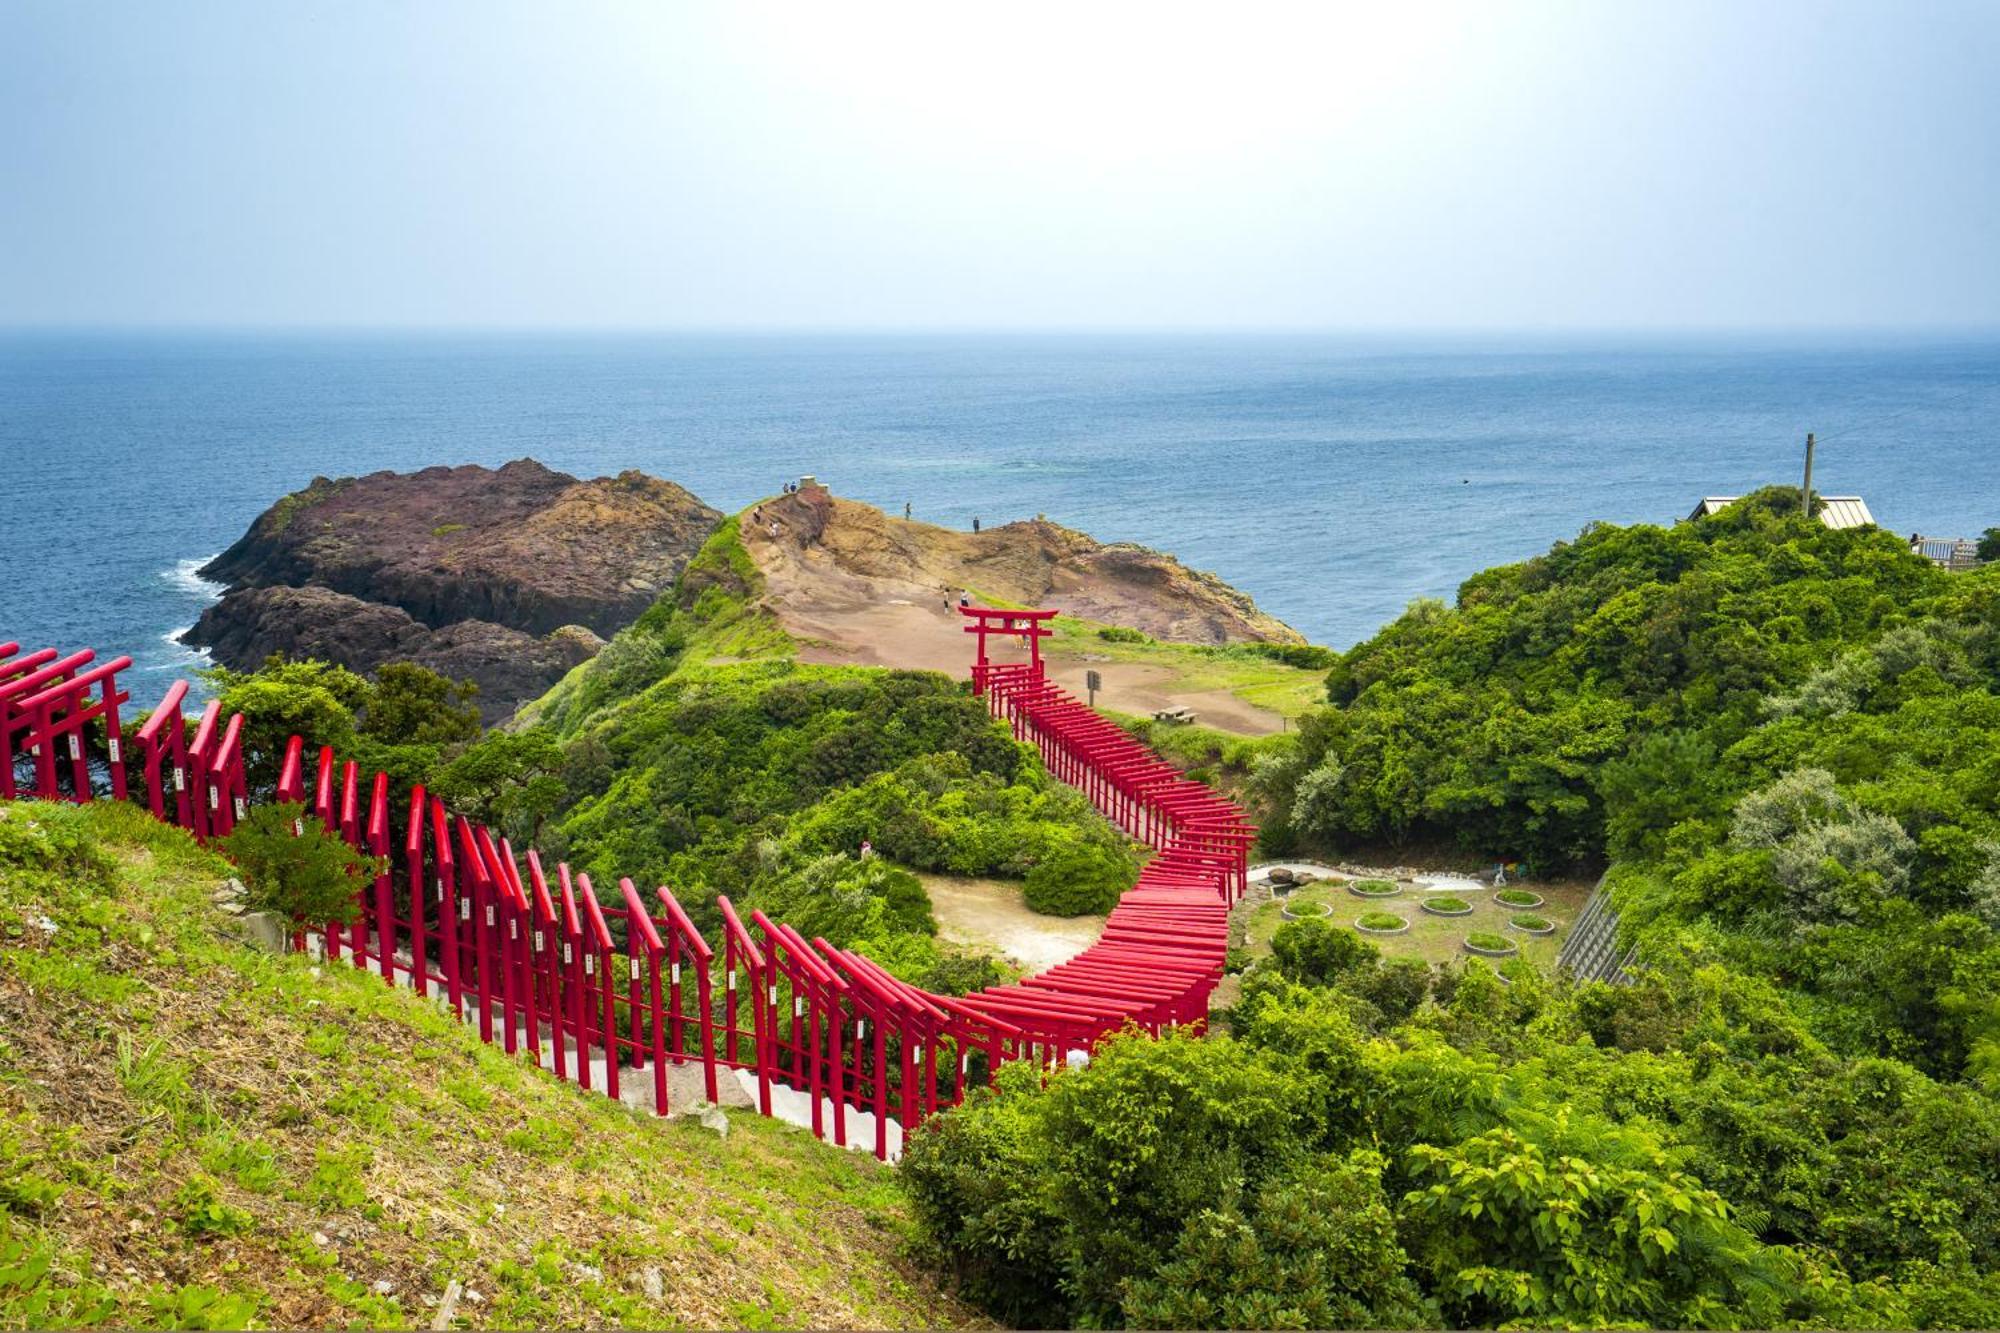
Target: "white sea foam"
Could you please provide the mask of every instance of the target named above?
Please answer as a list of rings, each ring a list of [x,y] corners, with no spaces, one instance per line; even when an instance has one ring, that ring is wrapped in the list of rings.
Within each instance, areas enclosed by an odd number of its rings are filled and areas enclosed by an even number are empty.
[[[211,602],[220,598],[225,585],[200,577],[198,571],[216,557],[214,553],[207,556],[180,560],[171,568],[160,571],[160,577],[178,590],[207,602]]]
[[[173,659],[153,664],[142,669],[152,671],[167,671],[176,672],[206,668],[215,665],[207,647],[198,647],[181,642],[180,636],[192,629],[194,625],[190,624],[165,632],[160,637],[174,653]]]

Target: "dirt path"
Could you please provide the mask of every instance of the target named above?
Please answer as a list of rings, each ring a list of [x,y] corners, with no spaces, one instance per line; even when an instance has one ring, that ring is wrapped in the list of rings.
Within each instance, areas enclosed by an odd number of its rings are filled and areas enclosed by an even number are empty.
[[[1020,885],[1005,881],[920,874],[930,897],[941,935],[949,941],[999,953],[1014,964],[1038,972],[1072,958],[1098,939],[1106,919],[1101,916],[1053,917],[1035,913],[1022,904]]]
[[[771,600],[790,633],[808,644],[798,654],[802,661],[824,664],[858,664],[939,671],[957,677],[966,674],[974,654],[955,609],[919,606],[906,599],[856,606],[831,605],[818,599],[808,608],[803,597]],[[1191,708],[1201,724],[1240,735],[1259,736],[1276,733],[1284,727],[1281,714],[1249,703],[1224,690],[1174,690],[1171,670],[1141,663],[1103,662],[1054,650],[1047,657],[1050,678],[1078,697],[1086,696],[1086,671],[1097,670],[1103,682],[1096,701],[1106,708],[1144,716],[1168,708]],[[997,661],[1026,660],[1026,654],[1009,648],[992,653]]]

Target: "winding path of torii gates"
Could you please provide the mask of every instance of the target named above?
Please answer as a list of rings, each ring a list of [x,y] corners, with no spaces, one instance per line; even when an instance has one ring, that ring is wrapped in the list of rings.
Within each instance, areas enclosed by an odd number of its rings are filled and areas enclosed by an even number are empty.
[[[846,1146],[851,1114],[880,1158],[898,1154],[902,1135],[1012,1059],[1054,1066],[1121,1029],[1202,1025],[1225,959],[1228,911],[1244,890],[1253,828],[1237,809],[1046,680],[1039,644],[1055,611],[960,608],[978,642],[973,687],[1058,778],[1083,790],[1114,824],[1157,850],[1088,950],[1042,973],[962,997],[933,994],[898,980],[866,958],[719,899],[720,954],[665,887],[643,892],[628,878],[604,887],[453,813],[417,786],[402,809],[391,809],[389,776],[290,737],[274,791],[252,793],[246,779],[242,715],[224,718],[213,701],[190,727],[183,710],[188,684],[176,681],[136,734],[137,757],[125,754],[118,709],[131,701],[116,680],[133,662],[0,642],[0,798],[143,799],[154,815],[204,841],[230,833],[255,796],[296,803],[326,828],[377,859],[382,870],[358,890],[356,919],[294,934],[291,946],[342,958],[449,1006],[486,1040],[615,1099],[647,1080],[655,1110],[667,1114],[669,1065],[699,1068],[707,1101],[719,1101],[719,1079],[736,1077],[766,1116],[777,1098],[808,1099],[812,1131]],[[1027,663],[993,663],[991,638],[1025,641]],[[129,763],[136,762],[142,793],[130,790]]]

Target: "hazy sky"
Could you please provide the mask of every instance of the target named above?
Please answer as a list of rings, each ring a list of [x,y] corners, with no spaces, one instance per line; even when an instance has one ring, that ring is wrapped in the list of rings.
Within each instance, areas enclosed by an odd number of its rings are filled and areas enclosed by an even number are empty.
[[[743,3],[156,3],[0,0],[0,323],[607,326],[1859,326],[2000,324],[2000,3],[1708,3],[1246,4]]]

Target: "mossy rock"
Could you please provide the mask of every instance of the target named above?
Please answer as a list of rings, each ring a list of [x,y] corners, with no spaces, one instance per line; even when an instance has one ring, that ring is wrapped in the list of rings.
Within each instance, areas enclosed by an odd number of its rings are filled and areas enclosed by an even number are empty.
[[[1410,929],[1410,923],[1405,919],[1388,912],[1368,912],[1359,917],[1354,924],[1356,929],[1366,934],[1385,935],[1395,935],[1405,933]]]
[[[1453,896],[1443,896],[1426,900],[1420,903],[1421,910],[1434,915],[1456,917],[1470,914],[1473,910],[1472,905],[1464,900]]]
[[[1518,952],[1518,945],[1502,936],[1491,932],[1472,932],[1464,939],[1464,948],[1469,952],[1482,957],[1501,958],[1513,956]]]
[[[1350,882],[1347,886],[1349,892],[1360,898],[1384,898],[1396,895],[1401,892],[1400,886],[1393,881],[1381,879],[1364,879]]]
[[[1555,923],[1547,918],[1528,913],[1521,913],[1510,916],[1508,925],[1512,928],[1533,935],[1548,935],[1554,933],[1556,927]]]
[[[1325,902],[1308,901],[1295,903],[1287,900],[1281,908],[1282,916],[1290,920],[1310,919],[1320,919],[1330,916],[1332,910]]]
[[[1495,901],[1510,908],[1529,909],[1541,907],[1545,901],[1542,896],[1523,889],[1502,889],[1495,894]]]

